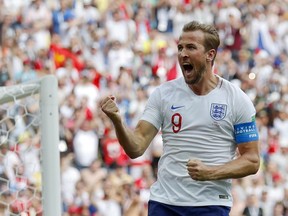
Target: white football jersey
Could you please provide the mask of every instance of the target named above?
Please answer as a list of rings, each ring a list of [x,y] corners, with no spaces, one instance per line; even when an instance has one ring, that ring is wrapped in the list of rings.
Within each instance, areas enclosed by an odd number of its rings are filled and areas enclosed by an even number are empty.
[[[148,101],[145,110],[141,119],[149,122],[157,128],[162,130],[163,144],[163,153],[159,161],[158,178],[151,188],[150,199],[167,204],[183,206],[196,206],[217,205],[232,206],[231,185],[231,180],[203,181],[195,181],[189,176],[186,165],[189,159],[197,158],[207,165],[220,165],[231,161],[235,155],[236,145],[233,126],[240,123],[251,122],[255,115],[255,109],[250,99],[239,87],[220,77],[219,78],[218,86],[206,95],[196,95],[188,86],[185,82],[183,77],[167,82],[155,89]]]

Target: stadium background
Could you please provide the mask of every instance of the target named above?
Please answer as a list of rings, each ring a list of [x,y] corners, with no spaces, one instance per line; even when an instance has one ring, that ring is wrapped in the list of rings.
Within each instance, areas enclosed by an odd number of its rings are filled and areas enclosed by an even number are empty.
[[[248,94],[255,105],[257,112],[256,120],[259,126],[262,166],[256,175],[233,181],[234,204],[230,216],[240,216],[246,207],[262,207],[265,216],[288,215],[288,67],[288,0],[247,0],[120,0],[0,0],[0,86],[19,84],[49,74],[54,74],[58,79],[60,125],[61,181],[63,204],[63,215],[100,216],[145,216],[150,185],[157,179],[157,164],[162,148],[161,133],[156,137],[151,146],[142,157],[132,160],[128,158],[120,147],[110,122],[99,109],[98,104],[100,98],[109,94],[115,94],[123,116],[129,127],[134,127],[142,112],[148,97],[156,86],[181,75],[177,62],[177,39],[185,22],[192,20],[216,24],[222,41],[218,54],[214,70],[218,74],[239,86]],[[29,172],[24,165],[17,169],[23,179],[13,175],[13,171],[23,158],[21,147],[17,154],[11,149],[7,150],[16,157],[14,167],[8,167],[0,160],[0,174],[9,178],[16,188],[20,189],[32,185],[41,188],[40,167]],[[23,146],[28,143],[34,144],[29,156],[35,164],[40,164],[37,128],[32,132],[25,129],[27,119],[23,118],[22,124],[17,124],[16,131],[11,135]],[[23,193],[20,201],[14,203],[10,210],[18,214],[26,204],[31,212],[41,210],[41,201],[30,202]],[[1,197],[1,202],[7,202],[15,197],[13,193]],[[7,122],[1,122],[1,128],[7,127]],[[0,212],[4,215],[5,210],[0,204]],[[31,114],[37,111],[30,109]]]

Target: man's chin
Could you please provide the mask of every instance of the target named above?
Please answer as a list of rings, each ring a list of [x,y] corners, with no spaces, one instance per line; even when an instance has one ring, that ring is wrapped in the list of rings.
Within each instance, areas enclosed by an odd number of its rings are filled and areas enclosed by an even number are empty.
[[[190,79],[186,77],[184,77],[186,84],[190,85],[194,85],[198,83],[200,79],[196,78],[197,79]]]

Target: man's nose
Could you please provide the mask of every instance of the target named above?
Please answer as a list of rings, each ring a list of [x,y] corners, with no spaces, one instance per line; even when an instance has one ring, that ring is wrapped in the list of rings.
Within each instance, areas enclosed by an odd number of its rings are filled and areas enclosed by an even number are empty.
[[[180,51],[179,52],[179,56],[183,58],[184,57],[188,57],[188,53],[186,49],[184,48]]]

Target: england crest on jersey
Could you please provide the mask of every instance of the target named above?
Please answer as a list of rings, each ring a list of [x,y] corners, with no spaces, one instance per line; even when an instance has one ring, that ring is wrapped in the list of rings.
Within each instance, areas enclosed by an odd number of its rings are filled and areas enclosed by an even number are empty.
[[[222,104],[212,103],[211,106],[210,110],[210,114],[213,119],[217,121],[224,119],[225,115],[226,117],[227,106],[226,104]]]

